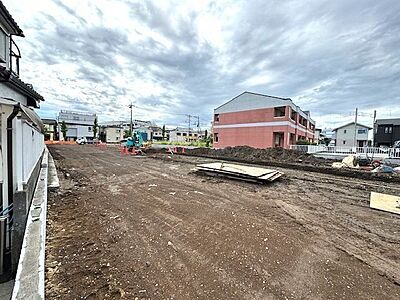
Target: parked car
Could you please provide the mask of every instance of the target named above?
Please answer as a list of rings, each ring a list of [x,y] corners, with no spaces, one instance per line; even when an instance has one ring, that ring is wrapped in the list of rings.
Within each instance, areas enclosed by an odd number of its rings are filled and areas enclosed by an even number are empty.
[[[76,141],[76,142],[78,145],[82,145],[87,143],[87,141],[86,137],[80,137],[82,138],[78,138]]]

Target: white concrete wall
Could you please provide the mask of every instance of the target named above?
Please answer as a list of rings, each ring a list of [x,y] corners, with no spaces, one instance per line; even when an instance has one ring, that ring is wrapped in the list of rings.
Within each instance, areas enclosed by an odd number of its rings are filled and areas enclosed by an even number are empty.
[[[3,194],[2,204],[4,208],[8,206],[8,183],[7,172],[8,168],[7,159],[7,120],[8,116],[12,113],[13,107],[6,105],[0,105],[1,117],[1,134],[0,138],[1,144],[1,157],[0,155],[2,169],[1,172],[1,180],[3,184],[2,190]]]
[[[44,135],[38,131],[36,127],[32,126],[30,122],[22,118],[21,115],[17,115],[13,120],[13,126],[12,130],[13,138],[13,179],[14,191],[22,190],[24,183],[27,183],[35,166],[39,159],[44,149]],[[0,133],[1,153],[0,157],[1,175],[0,179],[3,184],[3,207],[8,207],[8,179],[7,175],[8,170],[7,159],[7,119],[12,112],[14,106],[2,105],[0,106],[1,116],[1,126]]]
[[[9,98],[26,106],[27,104],[27,98],[23,95],[8,87],[3,84],[0,83],[0,96],[4,98]]]
[[[20,117],[15,117],[13,124],[13,142],[14,184],[14,190],[22,191],[24,184],[26,184],[30,178],[34,169],[44,150],[44,135],[27,120]]]

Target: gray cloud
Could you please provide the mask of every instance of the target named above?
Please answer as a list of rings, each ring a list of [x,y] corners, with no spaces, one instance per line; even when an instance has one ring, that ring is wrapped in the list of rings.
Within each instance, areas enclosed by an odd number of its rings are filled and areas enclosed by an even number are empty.
[[[365,111],[378,110],[378,116],[386,117],[389,112],[400,115],[400,34],[400,1],[299,1],[234,1],[230,3],[210,2],[204,11],[188,10],[186,14],[179,13],[176,5],[160,7],[158,1],[119,1],[127,7],[128,20],[121,20],[120,26],[107,26],[111,11],[93,3],[88,5],[93,13],[87,15],[59,0],[51,0],[59,9],[51,15],[45,6],[28,21],[29,29],[26,39],[22,41],[26,76],[47,99],[42,106],[42,114],[62,108],[96,111],[104,120],[127,117],[127,104],[134,100],[138,107],[137,114],[162,123],[176,124],[184,122],[186,113],[200,115],[203,123],[209,123],[214,108],[245,90],[292,98],[303,108],[317,117],[320,126],[328,126],[344,120],[333,120],[328,116],[348,114],[356,106]],[[198,25],[205,13],[221,19],[221,27],[209,29],[206,40]],[[22,27],[29,13],[8,0],[6,4]],[[29,74],[31,66],[51,70],[51,84]],[[219,36],[222,43],[214,43],[212,36]],[[225,11],[236,8],[230,15]]]

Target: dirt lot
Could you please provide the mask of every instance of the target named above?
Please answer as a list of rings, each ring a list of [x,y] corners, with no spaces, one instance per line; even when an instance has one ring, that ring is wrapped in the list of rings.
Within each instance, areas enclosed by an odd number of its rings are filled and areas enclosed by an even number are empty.
[[[59,169],[62,187],[59,191],[50,194],[46,267],[46,294],[49,299],[326,299],[400,299],[400,216],[368,209],[369,191],[377,191],[400,194],[400,185],[285,169],[279,169],[287,174],[281,181],[268,185],[259,185],[199,176],[190,172],[196,163],[210,161],[210,159],[176,156],[171,159],[164,155],[145,158],[122,156],[113,148],[102,150],[92,146],[57,145],[50,148]]]

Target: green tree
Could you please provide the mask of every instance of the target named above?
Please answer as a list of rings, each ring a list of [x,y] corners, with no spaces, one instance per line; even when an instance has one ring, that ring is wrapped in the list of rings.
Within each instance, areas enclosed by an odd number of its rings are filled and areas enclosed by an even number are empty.
[[[206,129],[204,133],[204,139],[206,140],[208,136],[208,130]]]
[[[124,132],[123,137],[126,138],[131,137],[131,133],[129,128],[128,130],[124,130]]]
[[[60,131],[62,132],[64,140],[66,139],[67,130],[68,130],[67,126],[64,120],[63,122],[62,120],[61,125]]]
[[[166,130],[165,127],[165,123],[162,128],[162,138],[164,141],[165,137]]]
[[[96,138],[98,130],[98,122],[97,118],[94,119],[93,132],[93,137]]]

